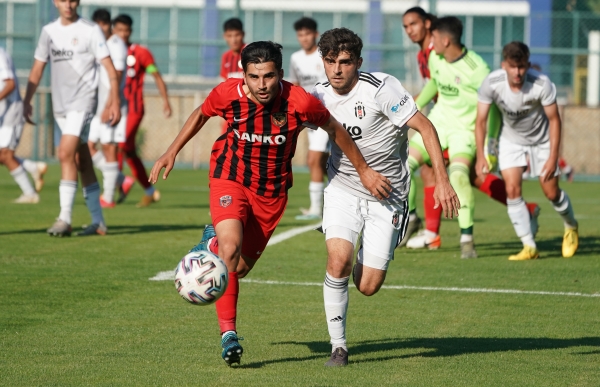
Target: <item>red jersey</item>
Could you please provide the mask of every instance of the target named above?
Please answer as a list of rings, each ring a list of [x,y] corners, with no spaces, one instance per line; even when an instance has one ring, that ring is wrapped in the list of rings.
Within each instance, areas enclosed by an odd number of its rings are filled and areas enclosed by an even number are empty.
[[[224,79],[235,78],[243,78],[243,70],[241,62],[241,49],[239,53],[235,53],[231,50],[227,50],[222,56],[220,76]]]
[[[143,88],[145,74],[148,68],[155,69],[155,64],[154,59],[150,51],[146,48],[136,44],[131,44],[128,49],[126,77],[125,96],[128,101],[129,114],[134,114],[143,115],[144,111]]]
[[[428,59],[430,55],[433,50],[433,43],[431,42],[425,51],[420,50],[417,54],[417,59],[421,76],[425,79],[430,79],[430,72],[428,66]]]
[[[298,136],[304,126],[315,129],[326,124],[330,117],[329,111],[313,96],[305,92],[302,88],[285,81],[280,82],[280,95],[268,106],[256,103],[247,97],[243,90],[244,80],[231,78],[214,88],[201,106],[202,113],[207,116],[221,116],[227,121],[228,127],[226,132],[218,138],[213,146],[209,174],[210,178],[234,180],[261,196],[272,197],[284,196],[292,185],[292,167],[291,160],[294,155]]]

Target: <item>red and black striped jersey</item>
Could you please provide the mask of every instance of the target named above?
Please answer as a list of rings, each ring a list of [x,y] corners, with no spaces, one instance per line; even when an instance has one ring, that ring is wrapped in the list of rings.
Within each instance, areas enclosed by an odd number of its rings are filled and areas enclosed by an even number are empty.
[[[428,60],[430,55],[433,50],[433,43],[431,42],[425,51],[419,50],[417,54],[417,59],[419,67],[420,75],[421,73],[422,78],[429,80],[430,78],[430,73],[428,65]]]
[[[221,61],[221,65],[220,76],[225,80],[231,78],[243,78],[243,69],[241,63],[241,51],[237,53],[233,52],[231,49],[223,53]],[[245,44],[242,48],[242,51],[245,46]]]
[[[209,177],[237,181],[259,195],[269,197],[277,197],[285,194],[292,185],[292,166],[291,161],[294,155],[299,134],[304,127],[315,129],[326,124],[330,118],[330,114],[320,101],[299,87],[285,81],[280,81],[280,93],[270,105],[257,104],[245,95],[243,88],[244,80],[232,78],[214,88],[201,107],[202,113],[206,116],[221,116],[226,120],[228,127],[226,132],[217,139],[212,149]]]

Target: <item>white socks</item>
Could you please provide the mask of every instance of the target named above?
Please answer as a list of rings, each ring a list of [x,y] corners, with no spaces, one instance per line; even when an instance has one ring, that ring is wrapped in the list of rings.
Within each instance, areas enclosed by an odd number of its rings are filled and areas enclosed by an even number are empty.
[[[92,156],[93,166],[103,171],[106,165],[106,160],[104,155],[102,151],[98,151]]]
[[[99,185],[96,181],[95,183],[83,188],[83,195],[88,209],[91,215],[92,219],[92,224],[104,224],[104,220],[102,210],[99,199],[100,197],[100,189]]]
[[[323,200],[324,182],[315,182],[311,181],[309,184],[310,206],[309,211],[312,214],[322,214]]]
[[[565,228],[573,229],[577,228],[578,224],[574,217],[574,212],[569,198],[567,194],[561,189],[558,200],[551,203],[556,211],[563,219]]]
[[[59,185],[60,209],[59,219],[65,222],[70,225],[71,223],[72,210],[74,202],[76,192],[77,188],[77,181],[61,180]]]
[[[473,234],[461,234],[460,239],[460,243],[472,242],[473,240]]]
[[[102,170],[103,174],[103,181],[104,189],[103,198],[106,203],[113,203],[113,200],[119,174],[118,162],[106,162]]]
[[[38,173],[37,164],[37,163],[31,160],[25,159],[18,159],[17,157],[17,159],[28,173],[33,175]]]
[[[516,233],[524,245],[536,248],[536,244],[534,240],[534,237],[531,231],[530,215],[525,202],[522,197],[512,199],[507,198],[507,211]]]
[[[346,321],[346,317],[349,299],[348,292],[348,287],[349,277],[341,278],[335,278],[326,273],[323,290],[325,310],[329,334],[331,338],[332,352],[337,348],[340,347],[347,351],[345,333]]]
[[[27,175],[26,171],[22,165],[19,166],[10,172],[10,173],[15,181],[21,189],[24,195],[32,195],[36,193]]]

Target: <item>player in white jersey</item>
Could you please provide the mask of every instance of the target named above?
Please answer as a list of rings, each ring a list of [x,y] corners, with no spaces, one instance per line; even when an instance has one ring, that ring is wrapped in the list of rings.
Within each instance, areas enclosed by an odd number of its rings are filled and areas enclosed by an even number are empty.
[[[55,121],[61,134],[58,155],[61,166],[61,179],[59,187],[60,201],[60,213],[58,219],[47,231],[50,236],[71,236],[71,215],[77,187],[78,171],[81,177],[84,198],[92,217],[91,224],[76,235],[105,235],[107,230],[99,200],[100,191],[87,144],[90,123],[97,101],[96,97],[98,81],[97,61],[106,68],[110,79],[111,91],[103,115],[103,121],[115,126],[119,121],[121,116],[119,90],[115,69],[111,61],[104,36],[98,26],[90,21],[82,18],[77,14],[78,0],[54,0],[54,4],[58,10],[59,18],[43,27],[35,53],[35,59],[30,73],[24,105],[25,118],[30,122],[32,111],[31,100],[41,79],[46,63],[50,62],[52,102]]]
[[[110,80],[104,67],[100,66],[100,79],[98,89],[98,106],[95,115],[90,124],[90,130],[88,144],[94,166],[102,171],[104,192],[100,199],[101,207],[106,208],[111,208],[115,206],[114,199],[115,189],[124,181],[124,175],[120,172],[117,157],[118,143],[125,142],[127,107],[127,101],[124,96],[125,80],[123,73],[126,69],[127,47],[120,37],[111,32],[111,19],[109,11],[105,9],[98,9],[92,14],[92,19],[101,29],[106,39],[106,43],[114,67],[116,71],[119,85],[119,94],[121,102],[121,119],[117,125],[112,126],[102,121],[102,114],[110,93]],[[102,147],[101,151],[96,150],[96,144],[99,140]]]
[[[538,252],[530,226],[530,216],[522,196],[522,176],[529,162],[531,177],[538,176],[543,192],[563,219],[565,228],[562,247],[562,255],[566,258],[573,257],[578,247],[578,226],[569,197],[558,186],[558,163],[561,134],[561,121],[556,100],[556,88],[548,77],[530,68],[528,47],[524,43],[515,41],[508,44],[503,48],[503,57],[502,68],[489,74],[479,89],[476,125],[476,136],[478,156],[476,170],[481,176],[488,173],[487,164],[483,155],[487,119],[490,105],[494,103],[501,109],[503,121],[499,144],[499,167],[506,185],[508,214],[516,232],[523,244],[523,249],[520,253],[510,256],[508,260],[526,260],[538,258]]]
[[[410,174],[408,166],[408,125],[421,134],[431,155],[436,180],[435,197],[437,206],[441,204],[447,217],[456,214],[460,206],[457,195],[452,188],[444,164],[440,143],[434,125],[418,111],[412,98],[396,78],[388,74],[360,72],[362,41],[356,34],[346,28],[337,28],[324,33],[319,43],[328,82],[317,84],[312,92],[343,125],[349,133],[370,166],[390,180],[391,189],[379,200],[363,187],[357,172],[339,147],[333,144],[327,170],[330,183],[325,190],[323,224],[328,254],[327,270],[323,288],[326,317],[332,346],[332,354],[325,366],[344,366],[348,361],[345,333],[349,277],[352,271],[354,284],[361,293],[368,296],[375,294],[384,282],[389,261],[393,259],[394,250],[406,231],[408,220],[407,196],[410,186]],[[354,252],[360,233],[362,236],[356,262],[353,269]]]
[[[294,23],[294,27],[301,50],[297,51],[291,55],[288,79],[291,83],[302,87],[309,93],[317,83],[327,81],[321,57],[317,49],[318,28],[315,19],[304,17]],[[303,214],[295,217],[299,220],[306,220],[321,219],[322,213],[325,170],[325,166],[329,152],[329,137],[325,131],[320,129],[308,131],[308,153],[307,162],[310,173],[309,193],[310,199],[310,209],[301,209]]]
[[[13,203],[39,203],[39,196],[29,180],[25,169],[20,160],[15,157],[14,152],[19,143],[24,124],[23,113],[23,107],[19,89],[18,81],[12,59],[4,49],[0,47],[0,164],[4,164],[17,184],[21,188],[22,194]],[[34,169],[37,170],[38,166],[33,162]]]

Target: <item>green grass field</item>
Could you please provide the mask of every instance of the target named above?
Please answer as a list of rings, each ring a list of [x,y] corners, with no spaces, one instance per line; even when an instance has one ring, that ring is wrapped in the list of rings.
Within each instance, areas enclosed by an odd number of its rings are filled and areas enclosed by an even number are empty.
[[[134,208],[142,191],[135,187],[127,203],[105,212],[110,236],[86,238],[49,238],[44,232],[58,214],[58,167],[50,169],[40,205],[17,205],[8,203],[20,193],[7,172],[0,171],[0,386],[81,386],[85,385],[228,386],[375,386],[384,385],[433,386],[600,386],[600,297],[472,292],[436,290],[384,289],[370,299],[351,289],[348,328],[350,366],[340,369],[324,369],[330,348],[324,314],[321,287],[242,283],[239,301],[238,327],[245,351],[241,367],[228,368],[220,357],[220,341],[214,308],[189,305],[178,296],[171,281],[148,281],[159,272],[171,269],[200,236],[202,226],[209,222],[207,171],[178,170],[158,186],[164,199],[148,209]],[[574,259],[561,259],[562,223],[535,183],[525,184],[525,199],[541,203],[539,245],[543,259],[527,262],[509,262],[506,256],[521,249],[504,208],[477,193],[475,236],[480,259],[460,260],[457,222],[443,221],[443,248],[436,252],[397,250],[385,284],[424,287],[480,288],[600,294],[600,183],[564,183],[580,221],[580,248]],[[249,279],[297,282],[323,282],[326,257],[323,235],[308,232],[268,248]],[[299,207],[307,205],[308,174],[297,174],[288,209],[276,233],[307,224],[293,220]],[[78,193],[73,223],[76,228],[90,221],[82,198]]]

